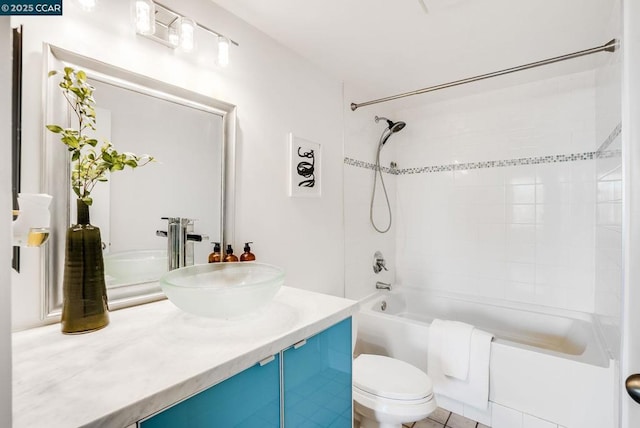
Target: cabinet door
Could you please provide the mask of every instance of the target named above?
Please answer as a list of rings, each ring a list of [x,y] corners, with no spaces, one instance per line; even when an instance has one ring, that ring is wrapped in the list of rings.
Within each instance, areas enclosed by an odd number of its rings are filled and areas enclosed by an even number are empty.
[[[349,318],[310,338],[304,343],[297,344],[283,352],[284,426],[288,428],[304,428],[308,427],[327,428],[331,427],[352,428],[352,370],[351,319]]]
[[[279,355],[275,355],[274,360],[262,366],[258,364],[220,383],[173,406],[140,423],[140,428],[174,428],[251,427],[280,428]]]

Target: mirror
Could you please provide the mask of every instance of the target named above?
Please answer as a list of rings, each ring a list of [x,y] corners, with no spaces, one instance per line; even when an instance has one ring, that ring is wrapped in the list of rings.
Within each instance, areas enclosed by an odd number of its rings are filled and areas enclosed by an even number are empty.
[[[168,230],[165,217],[183,217],[195,219],[192,234],[202,235],[202,242],[191,243],[194,263],[206,263],[212,241],[224,243],[231,240],[231,223],[224,220],[233,217],[233,185],[233,160],[235,136],[235,106],[109,65],[50,45],[44,45],[48,53],[45,69],[46,96],[44,133],[45,178],[44,191],[54,196],[52,207],[52,233],[44,252],[44,317],[58,316],[62,303],[62,283],[66,229],[75,222],[75,196],[70,187],[70,160],[65,146],[58,140],[59,136],[45,130],[45,124],[58,124],[64,127],[70,126],[71,117],[70,110],[58,85],[61,74],[48,78],[46,73],[69,66],[86,72],[96,100],[96,129],[94,137],[101,141],[110,141],[118,151],[153,155],[158,161],[134,170],[127,169],[111,175],[108,182],[98,184],[92,192],[91,223],[100,228],[104,251],[106,284],[110,310],[164,298],[157,281],[167,269],[167,240],[155,232]]]

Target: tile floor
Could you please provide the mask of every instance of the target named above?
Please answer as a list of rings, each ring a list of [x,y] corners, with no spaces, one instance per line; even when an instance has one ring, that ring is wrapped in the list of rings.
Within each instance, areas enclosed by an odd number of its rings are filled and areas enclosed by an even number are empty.
[[[477,422],[454,413],[448,411],[438,407],[429,417],[420,421],[410,424],[403,425],[404,428],[490,428]]]

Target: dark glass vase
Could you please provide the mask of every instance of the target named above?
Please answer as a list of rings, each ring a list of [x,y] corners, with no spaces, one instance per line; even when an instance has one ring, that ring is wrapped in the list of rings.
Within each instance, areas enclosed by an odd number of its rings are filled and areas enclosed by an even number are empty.
[[[84,333],[104,328],[109,322],[108,309],[101,236],[99,228],[91,225],[89,217],[89,208],[82,200],[77,200],[77,224],[73,225],[66,232],[65,261],[63,287],[62,332],[68,334]]]

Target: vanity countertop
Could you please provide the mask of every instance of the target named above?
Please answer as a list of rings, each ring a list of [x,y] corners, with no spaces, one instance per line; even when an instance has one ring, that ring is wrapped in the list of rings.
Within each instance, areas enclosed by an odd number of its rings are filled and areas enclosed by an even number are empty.
[[[96,427],[125,427],[170,405],[236,374],[298,341],[313,335],[354,314],[358,305],[355,301],[283,286],[272,302],[259,313],[236,320],[220,320],[197,317],[182,311],[167,300],[111,312],[109,325],[105,329],[82,335],[62,335],[59,323],[13,334],[13,424],[15,428],[45,426],[49,428],[89,426]]]

